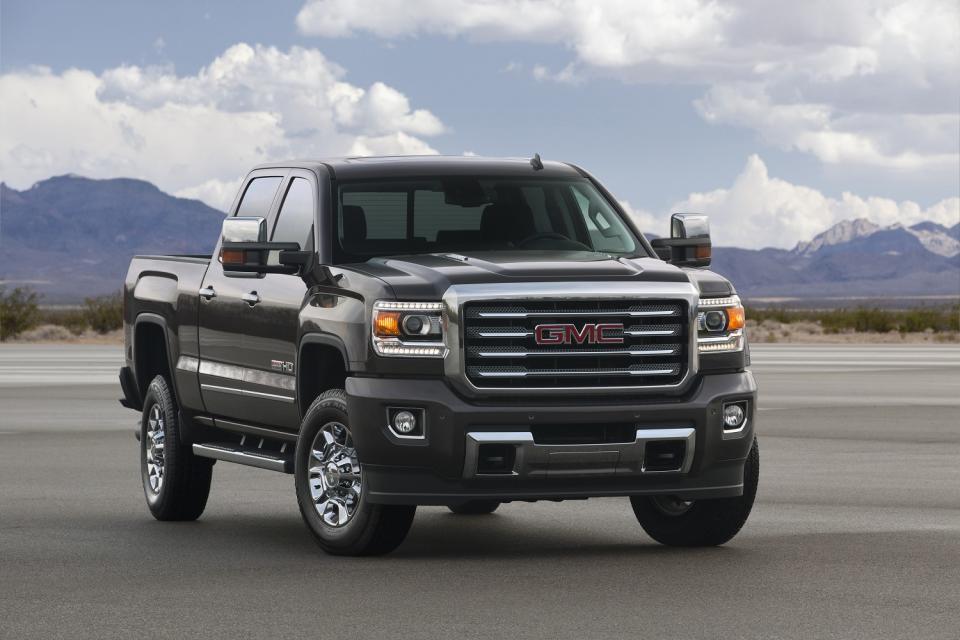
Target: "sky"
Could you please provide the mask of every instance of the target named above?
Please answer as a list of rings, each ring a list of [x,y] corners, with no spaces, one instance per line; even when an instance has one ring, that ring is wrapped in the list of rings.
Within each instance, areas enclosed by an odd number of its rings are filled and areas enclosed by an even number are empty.
[[[165,191],[226,208],[243,174],[256,163],[293,157],[426,153],[519,156],[571,161],[589,170],[636,216],[645,231],[664,235],[672,210],[710,213],[717,245],[790,247],[844,219],[864,217],[883,225],[931,220],[948,225],[960,223],[960,4],[954,0],[737,1],[679,0],[316,0],[253,2],[201,0],[190,2],[1,0],[0,5],[0,179],[19,190],[50,176],[73,173],[95,178],[132,177],[149,180]]]

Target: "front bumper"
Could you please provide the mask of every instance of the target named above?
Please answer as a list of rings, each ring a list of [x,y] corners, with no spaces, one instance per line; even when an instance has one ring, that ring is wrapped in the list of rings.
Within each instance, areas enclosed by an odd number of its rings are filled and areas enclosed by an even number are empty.
[[[515,398],[469,403],[439,379],[396,379],[353,377],[345,382],[353,434],[367,481],[367,495],[372,502],[390,504],[455,504],[477,499],[504,501],[668,494],[688,499],[739,496],[742,492],[743,463],[751,447],[755,426],[756,384],[750,371],[703,376],[685,397],[623,400],[618,398],[568,400],[539,398],[524,402]],[[631,437],[589,444],[537,440],[555,429],[604,424]],[[426,428],[422,439],[398,438],[387,426],[390,407],[423,408]],[[644,459],[648,441],[682,441],[683,459],[675,471],[649,469]],[[477,461],[482,443],[507,444],[514,452],[508,473],[488,475],[478,472]],[[747,419],[741,431],[724,433],[721,416],[724,402],[747,400]]]

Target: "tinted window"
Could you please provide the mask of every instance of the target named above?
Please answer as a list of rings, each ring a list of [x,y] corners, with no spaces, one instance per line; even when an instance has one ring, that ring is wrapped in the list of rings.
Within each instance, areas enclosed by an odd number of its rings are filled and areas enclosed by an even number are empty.
[[[633,249],[634,244],[619,218],[612,210],[605,206],[589,193],[574,187],[573,191],[575,199],[591,238],[591,244],[597,250],[618,253]]]
[[[393,180],[340,183],[335,261],[349,262],[380,256],[408,254],[509,250],[593,251],[633,256],[639,249],[635,239],[618,214],[590,182],[579,179],[462,178],[452,177],[403,181]]]
[[[467,238],[470,233],[478,234],[480,229],[483,206],[471,207],[447,204],[443,192],[419,190],[414,193],[415,212],[414,225],[414,237],[424,238],[428,242],[434,242],[439,238],[450,237],[459,233]]]
[[[344,192],[342,200],[344,206],[362,206],[367,224],[366,239],[402,239],[406,237],[406,208],[407,196],[406,192],[382,191],[350,192]]]
[[[236,215],[241,216],[266,217],[278,188],[283,178],[271,176],[252,179],[243,196]]]
[[[294,178],[286,192],[272,236],[272,242],[297,242],[302,249],[308,245],[312,230],[314,211],[313,187],[308,180],[303,178]]]

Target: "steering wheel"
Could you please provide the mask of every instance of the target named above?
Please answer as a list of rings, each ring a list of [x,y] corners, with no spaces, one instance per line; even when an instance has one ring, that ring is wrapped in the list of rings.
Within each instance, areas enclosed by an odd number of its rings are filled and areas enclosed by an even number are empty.
[[[568,246],[562,247],[550,247],[553,248],[561,248],[587,250],[588,251],[592,249],[585,244],[570,238],[562,234],[554,232],[544,232],[531,235],[518,242],[516,246],[519,248],[524,248],[528,245],[541,240],[560,240]]]

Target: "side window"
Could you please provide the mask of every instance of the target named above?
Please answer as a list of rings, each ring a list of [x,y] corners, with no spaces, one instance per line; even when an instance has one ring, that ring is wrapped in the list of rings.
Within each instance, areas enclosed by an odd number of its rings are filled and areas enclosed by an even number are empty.
[[[273,200],[282,180],[279,176],[257,177],[249,183],[242,198],[236,216],[267,217]]]
[[[303,250],[309,245],[314,219],[314,195],[311,183],[306,178],[293,178],[284,197],[271,239],[274,242],[297,242]]]

